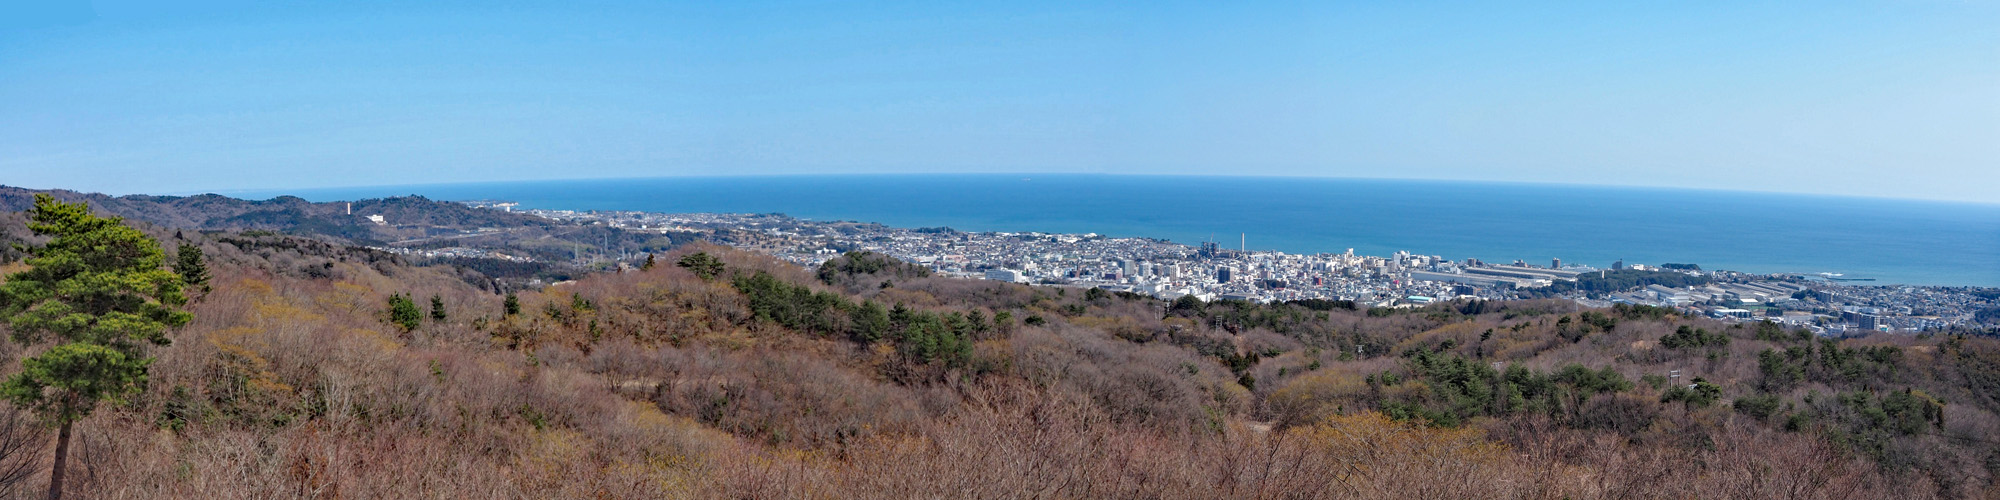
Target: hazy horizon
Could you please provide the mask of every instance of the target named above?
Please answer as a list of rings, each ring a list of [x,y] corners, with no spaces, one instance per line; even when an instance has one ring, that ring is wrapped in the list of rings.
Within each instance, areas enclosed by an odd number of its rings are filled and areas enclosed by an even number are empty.
[[[313,199],[305,194],[332,192],[498,184],[555,183],[622,180],[645,181],[681,179],[693,180],[774,177],[961,176],[1038,176],[1181,177],[1244,178],[1248,179],[1291,178],[1332,181],[1364,181],[1460,184],[1482,184],[1584,188],[1701,193],[1765,194],[1793,197],[1869,200],[2000,207],[2000,200],[1946,200],[1884,196],[1770,191],[1696,187],[1491,180],[1286,175],[1172,174],[1037,172],[1016,172],[890,173],[846,172],[827,173],[712,175],[583,177],[481,181],[457,181],[403,184],[369,184],[326,186],[305,188],[202,189],[168,192],[102,193],[115,196],[133,195],[186,196],[213,194],[247,199],[264,200],[279,196],[298,196]],[[71,189],[58,186],[16,186],[34,189]],[[387,194],[381,196],[423,195],[419,193]]]
[[[1347,4],[1125,5],[1057,3],[875,6],[812,4],[439,3],[426,5],[215,2],[161,6],[143,2],[95,1],[0,7],[0,146],[0,183],[125,194],[292,189],[471,182],[735,175],[1049,173],[1279,176],[1516,182],[1701,189],[1995,203],[2000,159],[2000,4],[1846,1],[1828,4],[1436,6]]]

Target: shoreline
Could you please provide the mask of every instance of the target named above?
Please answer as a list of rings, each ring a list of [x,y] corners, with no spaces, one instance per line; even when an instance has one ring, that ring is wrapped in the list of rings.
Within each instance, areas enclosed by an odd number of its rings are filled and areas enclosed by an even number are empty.
[[[1302,254],[1344,251],[1382,256],[1400,250],[1497,261],[1561,259],[1603,268],[1622,258],[1629,262],[1697,262],[1709,267],[1764,274],[1842,273],[1851,277],[1929,286],[2000,286],[2000,273],[1991,273],[1991,262],[2000,261],[2000,240],[1978,228],[2000,226],[2000,210],[1939,210],[1935,203],[1698,191],[1427,181],[1087,175],[1018,177],[1010,175],[833,175],[798,177],[720,177],[606,181],[508,182],[293,192],[309,199],[349,199],[416,193],[438,200],[509,199],[527,208],[640,211],[654,213],[785,213],[802,219],[873,221],[900,227],[948,226],[965,230],[1102,234],[1156,238],[1196,247],[1209,237],[1232,244],[1236,233],[1248,233],[1251,247]]]

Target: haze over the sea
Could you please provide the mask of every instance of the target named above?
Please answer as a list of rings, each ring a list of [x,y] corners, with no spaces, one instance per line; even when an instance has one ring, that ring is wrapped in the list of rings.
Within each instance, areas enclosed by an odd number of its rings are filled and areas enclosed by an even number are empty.
[[[668,212],[780,213],[817,220],[853,220],[907,227],[947,226],[969,231],[1038,231],[1163,238],[1192,245],[1211,237],[1229,247],[1247,238],[1249,248],[1297,253],[1342,252],[1383,255],[1398,251],[1507,263],[1519,259],[1546,266],[1552,258],[1603,268],[1619,259],[1638,264],[1683,263],[1748,272],[1839,273],[1878,281],[1856,283],[2000,286],[2000,205],[1717,191],[1532,184],[1314,178],[1024,174],[703,177],[445,184],[230,193],[259,198],[288,194],[321,201],[414,194],[445,200],[501,199],[519,202],[523,208]]]

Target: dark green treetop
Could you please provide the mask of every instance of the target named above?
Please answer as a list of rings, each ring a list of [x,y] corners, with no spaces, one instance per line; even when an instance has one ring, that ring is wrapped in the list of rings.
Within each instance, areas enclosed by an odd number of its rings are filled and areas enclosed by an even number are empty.
[[[31,249],[32,257],[25,259],[30,269],[8,276],[0,286],[0,315],[11,325],[15,342],[33,345],[52,338],[61,342],[83,342],[115,348],[137,360],[142,345],[167,345],[166,330],[189,322],[190,314],[178,309],[185,304],[183,277],[162,268],[166,256],[157,241],[134,228],[123,225],[121,219],[95,217],[84,204],[61,203],[46,195],[37,195],[28,229],[39,235],[53,236],[46,245]]]
[[[204,254],[200,247],[192,244],[183,243],[177,248],[174,272],[180,275],[185,286],[191,289],[205,292],[209,290],[210,274],[206,266]]]
[[[705,281],[712,281],[722,273],[726,266],[719,258],[705,252],[696,252],[684,256],[675,263],[679,267],[686,268]]]
[[[420,326],[422,314],[412,298],[400,293],[391,296],[388,300],[388,313],[390,322],[398,326],[405,332],[413,331]]]

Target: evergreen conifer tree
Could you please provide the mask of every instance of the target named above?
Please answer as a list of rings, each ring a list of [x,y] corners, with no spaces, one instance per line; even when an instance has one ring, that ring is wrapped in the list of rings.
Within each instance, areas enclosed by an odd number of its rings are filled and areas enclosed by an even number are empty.
[[[722,273],[727,266],[718,258],[705,252],[697,252],[682,257],[675,265],[688,269],[704,281],[712,281]]]
[[[413,331],[420,325],[422,314],[412,299],[405,295],[398,293],[388,298],[389,316],[391,323],[398,325],[405,332]]]
[[[430,312],[431,319],[436,322],[442,322],[447,319],[447,315],[443,299],[438,295],[434,294],[431,298],[430,303],[431,307]]]
[[[187,288],[205,293],[210,290],[209,282],[210,274],[206,266],[204,253],[199,246],[182,242],[177,249],[177,259],[173,270],[181,276],[182,281]]]
[[[48,498],[60,499],[73,423],[89,416],[100,401],[118,401],[144,389],[151,358],[146,356],[145,347],[169,345],[166,330],[186,324],[192,315],[182,310],[184,278],[164,268],[165,254],[158,241],[114,218],[97,218],[84,203],[64,203],[39,193],[30,212],[29,230],[51,238],[45,245],[31,249],[30,269],[10,275],[0,286],[0,315],[12,328],[12,340],[29,348],[53,342],[52,347],[21,361],[21,370],[0,383],[0,395],[17,405],[33,410],[47,423],[59,428]]]

